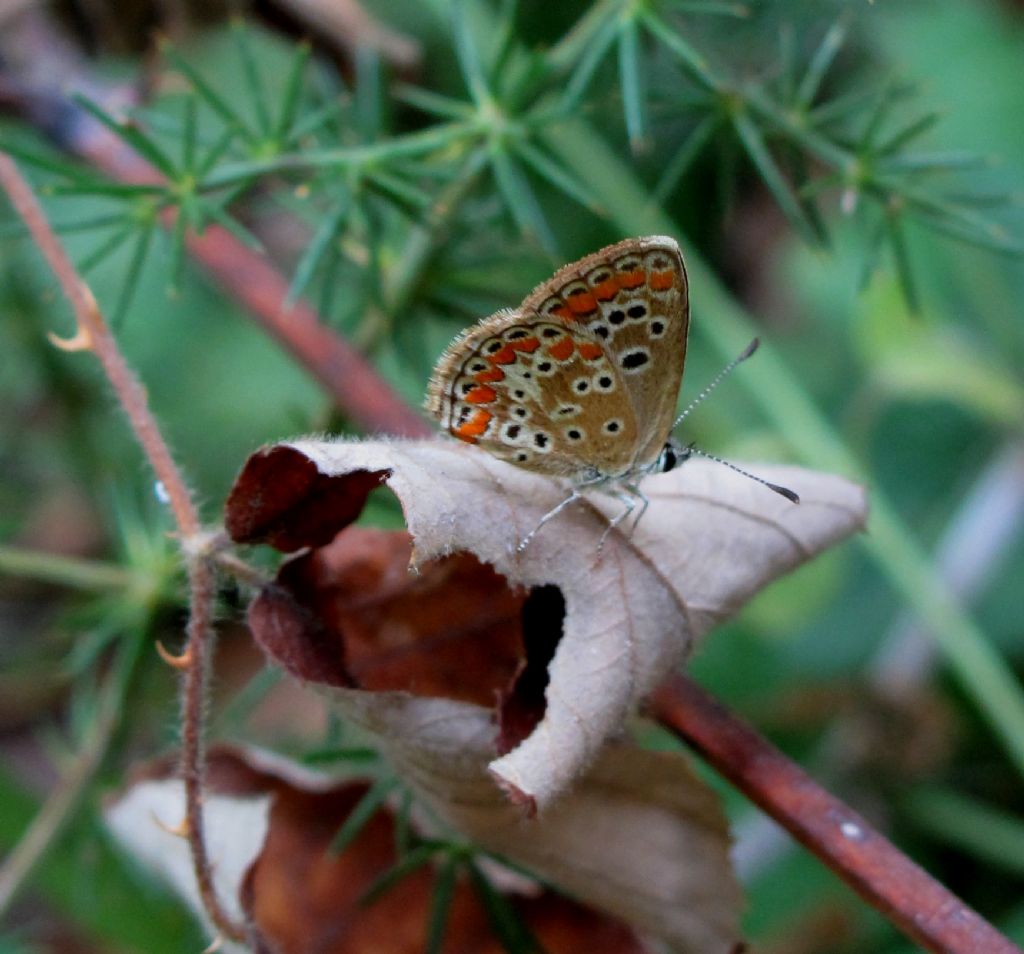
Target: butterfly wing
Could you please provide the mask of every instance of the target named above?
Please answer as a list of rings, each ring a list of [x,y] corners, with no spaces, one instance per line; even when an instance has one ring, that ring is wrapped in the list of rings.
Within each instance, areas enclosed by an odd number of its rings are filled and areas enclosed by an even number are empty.
[[[638,430],[634,455],[628,470],[651,462],[658,456],[669,433],[675,413],[685,357],[689,322],[688,286],[683,260],[677,243],[667,236],[626,239],[560,269],[552,278],[538,286],[525,300],[521,309],[584,331],[600,342],[627,395]]]
[[[440,359],[429,386],[426,407],[454,437],[475,444],[499,458],[540,473],[567,478],[578,483],[603,474],[618,474],[628,469],[638,443],[639,427],[634,411],[626,397],[623,375],[615,368],[601,340],[583,326],[529,312],[507,310],[484,320],[455,340]]]

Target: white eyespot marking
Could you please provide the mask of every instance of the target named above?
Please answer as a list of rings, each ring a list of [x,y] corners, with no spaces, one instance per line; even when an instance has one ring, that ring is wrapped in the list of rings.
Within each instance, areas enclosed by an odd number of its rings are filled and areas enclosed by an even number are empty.
[[[527,440],[530,434],[521,423],[509,422],[502,426],[500,433],[500,439],[504,444],[514,445],[522,443]]]
[[[522,405],[513,405],[509,413],[520,422],[528,420],[531,415],[529,409]]]
[[[648,334],[651,339],[659,339],[665,335],[667,328],[667,322],[662,318],[655,318],[648,323]]]
[[[621,419],[610,419],[604,423],[603,428],[604,432],[610,435],[615,435],[623,432],[623,423]]]
[[[488,366],[487,364],[481,361],[475,361],[469,365],[469,371],[472,373],[478,373],[487,370]]]
[[[647,317],[649,313],[649,309],[644,301],[639,299],[631,299],[622,306],[629,320],[641,320]]]
[[[515,454],[515,461],[519,463],[524,463],[530,459],[530,454],[526,451],[520,451]]]
[[[542,431],[533,432],[531,444],[534,450],[542,454],[546,454],[551,452],[553,444],[550,433]]]
[[[560,362],[547,355],[541,355],[532,365],[533,370],[538,377],[551,377],[557,373]]]
[[[565,307],[561,299],[553,296],[545,300],[540,307],[541,314],[548,316],[553,315],[558,318],[558,312]]]
[[[630,374],[642,373],[646,370],[650,362],[650,353],[646,348],[640,347],[636,347],[625,351],[619,354],[619,364],[625,373]]]
[[[611,329],[605,323],[596,323],[588,326],[590,331],[602,340],[607,340],[611,334]]]
[[[573,443],[578,443],[584,440],[586,436],[585,431],[581,428],[577,426],[572,426],[564,429],[564,434],[567,440]]]
[[[595,390],[601,393],[609,393],[615,390],[615,379],[611,374],[605,373],[599,373],[593,379],[593,383]]]
[[[563,419],[567,419],[578,415],[582,410],[581,405],[575,404],[563,404],[554,412],[556,417]]]
[[[591,390],[591,380],[586,377],[576,378],[571,387],[572,392],[579,395],[585,395]]]

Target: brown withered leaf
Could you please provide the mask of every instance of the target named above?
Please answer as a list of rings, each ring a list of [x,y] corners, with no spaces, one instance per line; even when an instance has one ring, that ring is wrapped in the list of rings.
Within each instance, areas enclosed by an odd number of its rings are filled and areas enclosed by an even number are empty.
[[[841,478],[792,467],[756,466],[759,475],[797,491],[802,501],[796,506],[761,486],[714,463],[698,459],[643,483],[652,506],[632,536],[616,531],[597,549],[608,519],[621,505],[596,493],[569,508],[540,531],[522,554],[517,544],[565,494],[561,486],[468,447],[445,441],[346,442],[310,440],[264,448],[248,460],[229,497],[225,523],[236,542],[269,542],[283,550],[322,546],[356,517],[369,491],[383,482],[399,497],[414,544],[414,567],[456,553],[468,553],[500,574],[510,588],[556,587],[564,602],[562,634],[548,668],[544,717],[518,746],[490,762],[489,770],[518,803],[543,812],[580,777],[647,694],[713,624],[730,615],[763,586],[864,525],[866,506],[861,488]],[[287,627],[264,626],[259,638],[288,669],[311,683],[339,688],[354,685],[337,644],[316,611],[309,611],[303,627],[286,613]],[[448,594],[449,610],[456,614],[459,601]]]
[[[210,754],[205,812],[214,873],[220,896],[237,918],[243,913],[273,950],[285,954],[372,954],[418,954],[423,950],[435,887],[435,871],[430,865],[414,870],[369,903],[362,903],[368,888],[395,864],[395,818],[387,806],[381,807],[340,855],[330,853],[330,842],[367,790],[365,782],[333,780],[257,751],[220,748]],[[107,823],[127,851],[167,880],[201,914],[186,843],[167,829],[180,821],[185,797],[172,760],[162,760],[146,768],[106,810]],[[617,954],[641,954],[648,949],[628,927],[538,886],[528,895],[507,895],[507,901],[530,933],[550,954],[587,954],[597,950]],[[467,879],[457,881],[447,919],[443,951],[470,954],[500,954],[505,950],[493,933],[485,907]],[[242,952],[241,946],[228,943],[223,950]]]

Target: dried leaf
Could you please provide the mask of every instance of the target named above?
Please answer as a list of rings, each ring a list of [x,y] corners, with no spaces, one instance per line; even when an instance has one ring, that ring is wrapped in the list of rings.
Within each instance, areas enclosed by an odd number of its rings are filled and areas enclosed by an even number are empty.
[[[420,866],[371,903],[362,903],[369,885],[396,864],[393,814],[385,806],[378,810],[340,856],[329,853],[331,839],[368,789],[364,782],[332,780],[262,752],[218,749],[210,754],[208,793],[204,803],[215,877],[220,895],[237,917],[244,913],[274,951],[284,954],[363,954],[384,950],[392,954],[419,954],[424,948],[436,883],[433,865]],[[106,811],[108,825],[131,854],[163,876],[200,912],[186,842],[157,823],[175,818],[183,810],[184,792],[173,761],[164,760],[150,767]],[[509,884],[530,886],[531,894],[505,898],[512,911],[547,951],[582,954],[597,950],[618,954],[642,954],[647,948],[629,929],[522,879],[505,878]],[[455,882],[442,950],[500,954],[505,950],[490,927],[488,910],[466,878]],[[228,942],[222,949],[240,954],[245,948]]]
[[[489,770],[514,800],[533,810],[548,808],[583,773],[642,700],[714,624],[733,613],[760,588],[863,525],[866,509],[862,489],[841,478],[792,467],[756,466],[763,477],[794,489],[802,500],[798,506],[712,462],[698,460],[644,482],[652,506],[631,539],[616,530],[598,551],[598,542],[619,502],[596,495],[570,508],[542,529],[522,554],[516,545],[565,494],[559,485],[466,447],[446,442],[344,442],[304,441],[266,448],[251,457],[235,485],[227,506],[227,526],[236,542],[266,540],[283,549],[322,545],[355,518],[371,488],[384,481],[400,499],[414,544],[413,565],[424,566],[433,559],[464,551],[494,568],[512,588],[557,587],[564,601],[562,635],[549,666],[544,718],[520,745],[490,763]],[[338,665],[339,647],[322,642],[315,669],[295,658],[310,649],[296,631],[279,639],[275,656],[300,678],[335,686],[352,685]]]

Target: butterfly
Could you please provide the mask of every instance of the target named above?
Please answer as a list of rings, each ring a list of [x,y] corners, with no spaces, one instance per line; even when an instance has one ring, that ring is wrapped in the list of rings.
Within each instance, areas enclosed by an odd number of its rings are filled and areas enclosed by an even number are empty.
[[[674,469],[692,453],[671,437],[687,347],[689,304],[687,276],[679,245],[669,236],[629,238],[561,268],[554,276],[537,286],[516,309],[499,311],[458,336],[441,356],[428,387],[426,408],[451,435],[525,469],[567,481],[571,491],[518,546],[521,551],[540,527],[588,490],[599,490],[619,498],[625,509],[611,521],[603,538],[641,503],[638,523],[648,503],[637,483],[647,475]]]

